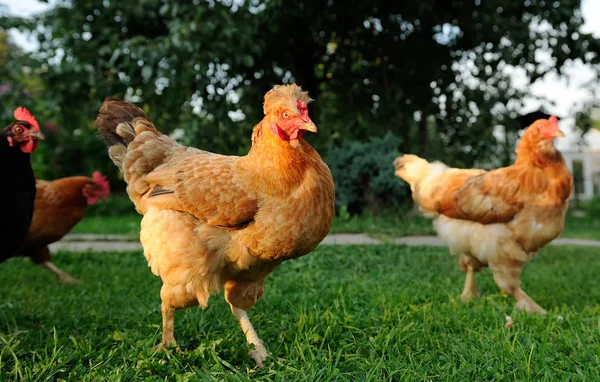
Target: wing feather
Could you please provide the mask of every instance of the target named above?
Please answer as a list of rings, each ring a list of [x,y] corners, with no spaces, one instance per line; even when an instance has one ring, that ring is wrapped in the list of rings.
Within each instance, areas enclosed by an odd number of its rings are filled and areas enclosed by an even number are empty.
[[[258,209],[258,199],[249,194],[239,179],[234,166],[237,157],[214,155],[206,155],[202,153],[193,152],[176,157],[148,174],[146,180],[153,190],[148,194],[147,203],[152,205],[154,197],[160,206],[187,212],[205,221],[209,224],[217,227],[234,228],[244,227],[252,221]]]
[[[528,193],[520,193],[522,181],[517,169],[505,168],[492,171],[466,179],[462,185],[457,188],[455,192],[446,194],[441,200],[436,211],[451,218],[475,221],[483,224],[506,223],[512,220],[524,207],[524,200],[520,197]],[[536,188],[544,186],[536,184]]]

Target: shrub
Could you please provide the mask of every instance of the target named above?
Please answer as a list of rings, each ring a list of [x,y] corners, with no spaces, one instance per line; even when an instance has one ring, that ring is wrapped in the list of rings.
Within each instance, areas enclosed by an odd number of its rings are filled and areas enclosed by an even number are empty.
[[[366,209],[376,212],[385,209],[394,208],[406,203],[410,200],[409,190],[406,184],[394,175],[393,160],[400,155],[398,148],[402,140],[389,132],[385,137],[375,137],[367,141],[347,141],[340,147],[330,149],[325,159],[331,170],[334,178],[336,189],[336,208],[354,214],[360,214]]]
[[[117,192],[113,193],[111,189],[111,193],[106,200],[102,201],[102,200],[92,206],[88,207],[86,215],[89,216],[112,216],[135,215],[137,214],[135,208],[128,195],[122,192]]]
[[[595,218],[599,218],[600,216],[600,195],[596,195],[593,199],[588,202],[585,209],[588,215]]]

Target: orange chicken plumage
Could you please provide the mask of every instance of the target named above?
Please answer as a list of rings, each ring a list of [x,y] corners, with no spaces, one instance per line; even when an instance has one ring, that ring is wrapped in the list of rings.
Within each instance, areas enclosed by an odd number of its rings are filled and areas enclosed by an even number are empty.
[[[143,215],[140,238],[144,248],[144,254],[153,273],[163,280],[161,292],[163,324],[161,347],[176,345],[173,330],[175,310],[197,305],[206,307],[210,295],[224,289],[225,297],[248,340],[256,348],[250,353],[260,367],[267,356],[265,347],[250,323],[245,311],[253,307],[262,296],[265,279],[282,261],[302,256],[314,250],[330,230],[334,212],[334,187],[331,172],[319,155],[302,137],[305,131],[316,132],[316,127],[308,115],[307,104],[312,100],[296,85],[276,86],[265,95],[264,119],[253,128],[251,149],[245,157],[225,156],[179,145],[175,141],[157,130],[143,111],[128,103],[111,99],[104,102],[96,122],[99,132],[106,139],[111,159],[124,174],[128,193],[138,212]]]
[[[430,163],[414,155],[405,155],[395,160],[396,175],[410,184],[413,199],[425,215],[434,218],[434,228],[453,254],[460,254],[460,267],[466,274],[465,287],[461,297],[466,300],[477,295],[474,273],[489,265],[497,286],[506,293],[515,297],[518,308],[531,312],[546,313],[521,288],[519,277],[524,266],[534,255],[562,232],[569,199],[573,185],[572,177],[561,154],[554,146],[553,139],[564,135],[558,127],[556,116],[548,120],[538,120],[526,129],[516,151],[517,155],[515,163],[508,167],[487,171],[475,169],[466,170],[449,168],[440,162]]]
[[[66,177],[52,181],[36,180],[36,194],[33,218],[25,242],[18,252],[18,256],[28,257],[37,264],[49,270],[58,277],[59,281],[66,283],[79,283],[80,281],[72,277],[57,267],[51,260],[51,255],[48,245],[59,240],[73,229],[85,215],[87,206],[95,204],[100,198],[105,198],[110,193],[108,180],[97,170],[91,177],[81,176]]]

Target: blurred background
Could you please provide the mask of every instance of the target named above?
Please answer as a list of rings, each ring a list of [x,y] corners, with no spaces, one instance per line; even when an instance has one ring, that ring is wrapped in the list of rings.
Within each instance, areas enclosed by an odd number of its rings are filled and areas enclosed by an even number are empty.
[[[414,153],[455,166],[490,168],[509,164],[514,158],[514,148],[522,129],[538,117],[556,114],[567,137],[558,143],[576,177],[576,206],[600,206],[600,80],[600,0],[423,0],[419,1],[255,0],[148,0],[132,2],[107,0],[36,1],[32,0],[0,0],[0,122],[3,127],[11,121],[14,108],[22,104],[36,115],[48,138],[31,157],[37,177],[47,179],[101,171],[109,176],[117,196],[95,208],[98,214],[134,213],[128,198],[118,198],[125,185],[107,156],[104,143],[95,136],[94,119],[105,96],[122,97],[143,107],[161,131],[168,132],[181,143],[220,153],[243,155],[249,150],[251,129],[262,117],[262,97],[274,84],[297,82],[316,100],[309,111],[320,132],[307,137],[331,167],[336,182],[338,218],[349,220],[360,215],[410,214],[412,203],[406,185],[393,175],[392,160],[402,153]]]

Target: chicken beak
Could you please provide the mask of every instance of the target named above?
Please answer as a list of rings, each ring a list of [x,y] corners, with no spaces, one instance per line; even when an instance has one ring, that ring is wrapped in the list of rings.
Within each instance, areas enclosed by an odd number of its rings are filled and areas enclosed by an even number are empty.
[[[315,124],[311,121],[310,121],[306,123],[300,128],[303,130],[305,130],[313,133],[317,133],[317,128]]]
[[[41,131],[37,130],[32,130],[28,135],[28,137],[32,139],[45,140],[45,136],[44,135]]]
[[[557,130],[554,136],[555,137],[565,137],[565,135],[563,131],[559,129],[560,130]]]

